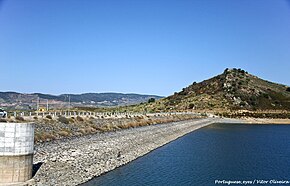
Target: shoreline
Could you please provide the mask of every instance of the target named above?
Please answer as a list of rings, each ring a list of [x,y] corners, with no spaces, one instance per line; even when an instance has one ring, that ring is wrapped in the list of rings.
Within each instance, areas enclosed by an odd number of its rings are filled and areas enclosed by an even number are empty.
[[[290,119],[280,119],[276,118],[278,119],[262,118],[240,118],[240,120],[241,120],[248,124],[290,124]]]
[[[193,131],[211,124],[225,121],[224,119],[216,118],[208,118],[204,119],[197,119],[168,123],[128,129],[113,132],[109,132],[58,141],[54,141],[47,143],[35,145],[34,164],[42,164],[33,178],[35,181],[34,185],[38,185],[42,186],[47,185],[78,185],[87,182],[95,177],[105,173],[130,162],[144,155]]]

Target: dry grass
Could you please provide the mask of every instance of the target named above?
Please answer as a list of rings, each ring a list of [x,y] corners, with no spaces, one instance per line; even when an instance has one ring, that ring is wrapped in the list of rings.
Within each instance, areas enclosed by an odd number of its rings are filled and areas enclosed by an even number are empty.
[[[8,121],[4,118],[0,118],[0,122],[5,123]]]
[[[67,119],[69,120],[69,123],[74,123],[75,121],[76,120],[72,117]]]
[[[63,131],[59,131],[58,134],[61,136],[67,137],[71,135],[70,134],[68,131],[62,130]]]
[[[16,116],[15,118],[17,121],[21,121],[21,122],[26,120],[24,118],[20,116]]]
[[[85,120],[80,116],[77,116],[76,119],[77,121],[82,122]]]
[[[36,132],[35,134],[34,141],[37,142],[42,141],[44,142],[53,140],[57,139],[56,135],[52,133],[48,132]]]
[[[58,121],[65,124],[69,124],[69,119],[65,118],[67,117],[60,116],[58,119]]]
[[[120,119],[114,118],[109,118],[105,119],[86,117],[79,117],[81,116],[67,118],[65,117],[58,117],[50,119],[46,118],[39,118],[35,125],[40,127],[36,127],[35,140],[37,142],[43,142],[58,139],[66,138],[72,136],[81,136],[90,134],[94,134],[100,132],[106,132],[145,126],[170,122],[191,119],[194,117],[191,115],[171,115],[147,116],[143,116],[137,116],[129,118],[124,118]]]

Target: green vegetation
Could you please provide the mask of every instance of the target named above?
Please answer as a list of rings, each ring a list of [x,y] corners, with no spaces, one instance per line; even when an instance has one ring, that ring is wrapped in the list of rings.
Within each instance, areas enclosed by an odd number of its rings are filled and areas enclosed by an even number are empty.
[[[152,103],[155,102],[155,98],[150,98],[148,101],[148,103]]]

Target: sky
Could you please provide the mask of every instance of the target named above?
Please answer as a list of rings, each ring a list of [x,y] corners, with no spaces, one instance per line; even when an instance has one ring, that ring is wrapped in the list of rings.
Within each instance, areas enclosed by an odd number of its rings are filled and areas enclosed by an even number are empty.
[[[222,73],[225,68],[241,68],[264,79],[284,84],[290,85],[290,0],[96,0],[0,0],[0,91],[15,91],[25,93],[31,93],[36,92],[54,94],[96,92],[113,92],[151,94],[167,96],[179,91],[193,82],[199,82]]]

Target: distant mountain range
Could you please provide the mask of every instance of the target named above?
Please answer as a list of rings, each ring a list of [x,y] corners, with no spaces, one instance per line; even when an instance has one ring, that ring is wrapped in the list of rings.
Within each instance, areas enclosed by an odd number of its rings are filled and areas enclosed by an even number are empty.
[[[40,108],[46,108],[48,104],[49,108],[62,108],[70,106],[73,107],[80,107],[87,106],[91,107],[102,106],[119,106],[136,104],[146,102],[151,98],[158,99],[162,98],[161,96],[151,95],[132,94],[114,93],[95,93],[73,94],[67,94],[57,95],[44,94],[40,93],[26,94],[14,92],[0,92],[0,106],[8,109],[12,109],[27,110],[36,109],[38,101]]]
[[[180,110],[255,110],[286,110],[290,111],[290,87],[288,86],[271,82],[250,74],[244,70],[234,68],[232,69],[225,69],[223,73],[207,80],[198,83],[194,82],[192,84],[168,97],[164,98],[154,95],[127,94],[117,93],[95,93],[73,94],[64,94],[57,96],[53,95],[36,93],[32,94],[25,94],[13,92],[0,92],[0,107],[15,109],[35,109],[39,99],[39,107],[46,108],[48,102],[49,108],[65,108],[69,106],[74,107],[120,106],[137,104],[147,102],[151,97],[159,101],[137,105],[131,109],[153,112]]]
[[[174,95],[169,96],[154,103],[146,104],[146,110],[155,112],[158,111],[183,110],[261,110],[290,110],[290,87],[285,85],[275,83],[264,80],[256,76],[250,74],[244,70],[234,68],[232,69],[225,69],[223,73],[207,80],[197,83],[195,82],[187,87],[182,89],[182,91],[174,93]]]

